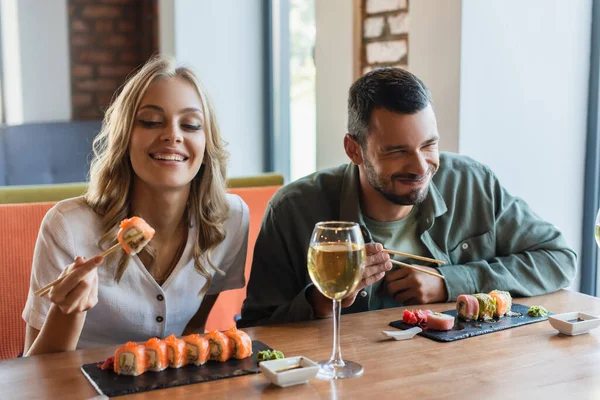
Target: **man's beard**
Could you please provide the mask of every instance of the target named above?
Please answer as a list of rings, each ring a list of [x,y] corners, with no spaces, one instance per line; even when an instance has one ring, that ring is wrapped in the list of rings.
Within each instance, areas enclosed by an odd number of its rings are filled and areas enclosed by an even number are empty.
[[[429,185],[428,184],[413,190],[406,194],[400,195],[395,194],[386,189],[387,184],[391,185],[391,182],[395,179],[399,179],[416,181],[420,181],[428,177],[432,177],[435,171],[435,169],[432,164],[424,175],[420,176],[413,174],[395,174],[387,179],[379,179],[373,166],[366,158],[364,161],[364,166],[368,182],[374,189],[385,197],[389,201],[397,205],[407,206],[412,205],[420,205],[425,199],[427,197]]]

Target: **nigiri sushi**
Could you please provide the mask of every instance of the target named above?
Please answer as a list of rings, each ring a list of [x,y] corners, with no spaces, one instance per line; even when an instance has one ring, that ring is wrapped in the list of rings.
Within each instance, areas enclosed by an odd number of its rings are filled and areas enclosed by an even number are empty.
[[[482,293],[472,295],[477,299],[479,303],[479,315],[478,320],[489,320],[493,319],[494,314],[496,311],[496,300],[489,295]]]
[[[227,361],[231,356],[232,345],[230,343],[231,339],[227,336],[221,332],[217,330],[213,330],[204,336],[209,340],[210,356],[208,357],[212,360],[221,361]]]
[[[455,318],[452,316],[447,314],[439,313],[434,312],[434,313],[428,315],[427,320],[427,328],[432,330],[443,331],[448,331],[452,329],[454,325]]]
[[[249,357],[252,353],[252,341],[250,337],[244,332],[235,328],[237,327],[234,327],[223,333],[231,339],[230,343],[232,352],[231,356],[238,359],[243,359]]]
[[[174,368],[178,368],[187,365],[187,352],[186,343],[184,340],[177,338],[173,334],[164,339],[167,346],[167,355],[169,367]]]
[[[167,345],[164,341],[159,339],[155,337],[148,340],[145,344],[148,369],[150,371],[161,371],[165,369],[169,366],[168,357]]]
[[[153,238],[155,231],[152,227],[145,222],[142,218],[135,216],[131,218],[123,220],[120,225],[120,229],[117,236],[118,241],[122,246],[126,253],[130,255],[134,255],[140,252],[145,245]],[[137,239],[128,241],[129,238],[140,235],[142,236]]]
[[[463,295],[458,296],[456,306],[457,310],[457,314],[459,318],[465,321],[477,320],[479,313],[479,304],[478,299],[471,295]]]
[[[189,364],[199,365],[203,365],[207,361],[209,357],[209,344],[208,339],[201,335],[197,334],[190,334],[182,339],[186,342],[187,348],[187,360]]]
[[[507,313],[511,311],[512,303],[512,298],[509,292],[503,291],[494,290],[488,294],[494,299],[495,299],[496,309],[494,316],[498,317],[502,317]]]
[[[134,342],[128,342],[116,350],[114,361],[114,372],[123,375],[128,375],[137,376],[144,373],[147,365],[146,358],[146,350],[144,345],[139,345]]]

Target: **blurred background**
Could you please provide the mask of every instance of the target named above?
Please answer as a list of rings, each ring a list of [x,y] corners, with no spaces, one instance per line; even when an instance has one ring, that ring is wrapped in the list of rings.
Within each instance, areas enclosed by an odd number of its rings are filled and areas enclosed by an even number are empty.
[[[99,131],[104,111],[127,76],[154,53],[167,53],[196,71],[214,101],[223,136],[229,144],[231,178],[277,171],[287,183],[317,170],[348,162],[341,143],[346,130],[346,97],[349,86],[358,76],[378,66],[394,66],[408,69],[422,79],[432,91],[443,150],[467,155],[490,166],[510,192],[523,198],[543,218],[561,228],[571,246],[579,253],[580,273],[571,287],[596,296],[598,255],[593,236],[595,214],[599,206],[600,178],[598,118],[600,11],[594,0],[506,0],[498,3],[475,0],[0,0],[0,186],[47,185],[86,181],[92,137]]]

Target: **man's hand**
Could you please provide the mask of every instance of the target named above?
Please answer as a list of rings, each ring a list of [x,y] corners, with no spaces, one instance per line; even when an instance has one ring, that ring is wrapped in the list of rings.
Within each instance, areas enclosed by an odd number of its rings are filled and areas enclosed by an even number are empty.
[[[351,306],[354,302],[359,292],[366,287],[382,279],[387,271],[391,270],[392,265],[388,254],[382,251],[384,247],[378,243],[369,243],[365,245],[366,255],[365,267],[362,278],[356,289],[348,296],[342,300],[341,304],[343,308]],[[327,298],[323,295],[314,287],[309,298],[316,317],[321,318],[327,317],[332,315],[332,300]]]
[[[385,275],[384,285],[387,293],[397,301],[407,305],[423,304],[441,302],[446,301],[448,295],[444,280],[409,268],[402,268]],[[437,269],[420,265],[419,267],[436,273],[440,273]]]

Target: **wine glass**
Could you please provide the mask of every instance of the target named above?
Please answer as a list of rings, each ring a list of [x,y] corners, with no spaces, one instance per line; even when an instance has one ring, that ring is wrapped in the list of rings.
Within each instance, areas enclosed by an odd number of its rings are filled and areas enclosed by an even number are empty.
[[[596,217],[595,228],[595,238],[598,246],[600,247],[600,209],[599,209]]]
[[[350,361],[343,361],[340,348],[340,329],[341,301],[355,290],[361,279],[364,271],[366,255],[364,241],[358,224],[353,222],[320,222],[315,225],[311,238],[308,253],[308,271],[312,281],[318,290],[325,296],[333,300],[333,315],[334,323],[332,356],[329,361],[319,361],[320,368],[317,377],[321,379],[337,379],[358,376],[363,373],[363,368],[360,364]]]

